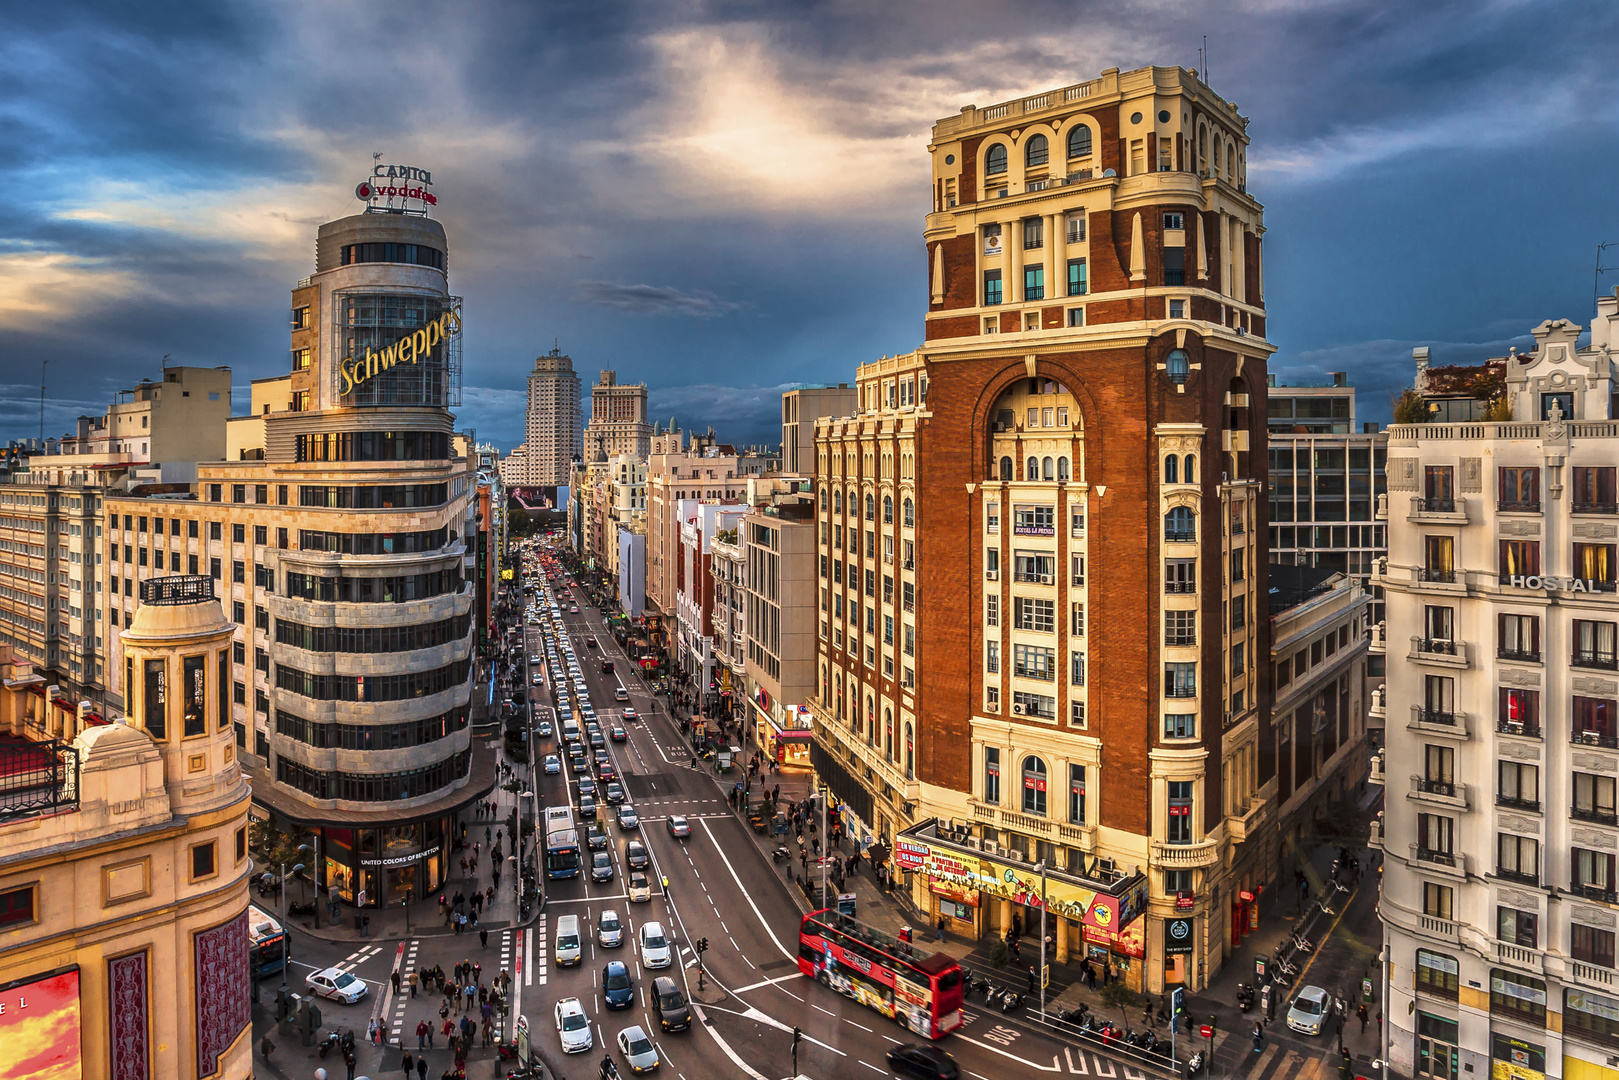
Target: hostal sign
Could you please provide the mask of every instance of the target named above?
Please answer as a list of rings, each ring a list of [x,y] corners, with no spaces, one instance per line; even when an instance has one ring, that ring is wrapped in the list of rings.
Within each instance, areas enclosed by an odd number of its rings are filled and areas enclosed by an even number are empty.
[[[414,364],[432,359],[433,350],[449,339],[460,333],[461,327],[460,307],[456,306],[427,323],[424,327],[402,337],[378,353],[368,346],[364,358],[345,357],[339,364],[340,394],[346,396],[368,380],[401,364]]]

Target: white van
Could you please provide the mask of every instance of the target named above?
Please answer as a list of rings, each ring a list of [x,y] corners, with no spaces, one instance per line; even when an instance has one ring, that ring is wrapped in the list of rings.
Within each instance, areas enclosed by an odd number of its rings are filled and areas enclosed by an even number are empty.
[[[562,727],[562,731],[565,742],[571,743],[581,741],[581,733],[578,722],[570,716],[569,718],[563,721]]]
[[[564,915],[557,919],[554,939],[556,961],[559,966],[567,966],[580,965],[582,958],[579,919],[578,915]]]

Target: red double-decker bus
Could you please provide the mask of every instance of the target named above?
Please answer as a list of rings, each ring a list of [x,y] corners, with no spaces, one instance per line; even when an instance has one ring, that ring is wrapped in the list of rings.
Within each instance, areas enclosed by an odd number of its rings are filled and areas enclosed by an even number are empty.
[[[959,963],[948,955],[928,953],[830,908],[807,914],[801,921],[798,964],[801,973],[887,1016],[915,1034],[936,1039],[962,1027],[963,977]]]

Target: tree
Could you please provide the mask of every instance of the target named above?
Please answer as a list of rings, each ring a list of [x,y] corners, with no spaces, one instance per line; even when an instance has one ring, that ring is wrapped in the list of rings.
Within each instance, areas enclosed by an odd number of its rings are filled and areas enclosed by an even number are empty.
[[[1105,1007],[1118,1008],[1125,1026],[1128,1026],[1128,1011],[1139,1003],[1138,995],[1118,979],[1103,985],[1100,995],[1102,1003]]]
[[[1420,424],[1428,421],[1430,417],[1430,410],[1427,402],[1412,388],[1407,388],[1393,402],[1393,422],[1398,425]]]
[[[997,936],[991,940],[988,951],[988,957],[991,967],[998,969],[1005,966],[1009,956],[1006,944]]]

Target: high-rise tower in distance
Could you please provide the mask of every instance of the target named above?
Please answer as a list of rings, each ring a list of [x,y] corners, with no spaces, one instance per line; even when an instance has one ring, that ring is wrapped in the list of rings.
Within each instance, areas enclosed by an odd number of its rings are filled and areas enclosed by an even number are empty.
[[[581,402],[580,382],[570,358],[554,348],[550,352],[537,358],[528,380],[526,424],[526,459],[519,483],[539,485],[567,485],[569,480],[572,462],[582,455]]]

